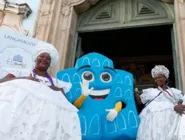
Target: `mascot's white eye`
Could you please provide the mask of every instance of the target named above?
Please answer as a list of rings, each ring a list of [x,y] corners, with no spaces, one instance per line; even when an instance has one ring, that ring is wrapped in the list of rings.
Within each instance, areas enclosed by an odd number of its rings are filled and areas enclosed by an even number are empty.
[[[106,72],[102,72],[104,73],[101,73],[100,78],[102,82],[106,82],[107,83],[112,81],[112,77],[110,73]]]
[[[84,71],[82,74],[82,79],[83,79],[90,82],[94,80],[94,76],[92,72],[90,71]]]

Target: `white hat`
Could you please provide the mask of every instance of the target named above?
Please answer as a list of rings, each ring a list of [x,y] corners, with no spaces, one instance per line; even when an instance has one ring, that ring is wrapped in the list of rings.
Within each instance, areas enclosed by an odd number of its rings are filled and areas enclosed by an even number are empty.
[[[151,73],[153,78],[154,78],[158,75],[161,74],[165,76],[167,79],[169,77],[169,73],[170,73],[168,69],[163,65],[157,65],[152,69]]]
[[[59,56],[58,52],[55,47],[51,44],[46,43],[42,42],[41,42],[37,44],[36,47],[36,51],[34,56],[34,60],[36,60],[36,59],[40,54],[45,52],[49,54],[51,58],[51,61],[50,66],[53,67],[58,62]]]

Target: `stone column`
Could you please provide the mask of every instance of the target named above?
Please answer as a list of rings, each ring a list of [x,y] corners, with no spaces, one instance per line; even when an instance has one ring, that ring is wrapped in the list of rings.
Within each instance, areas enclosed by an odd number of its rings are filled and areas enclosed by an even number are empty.
[[[84,11],[97,2],[99,0],[41,0],[41,2],[38,17],[35,28],[35,33],[34,37],[35,37],[42,40],[52,44],[56,47],[59,52],[60,56],[59,62],[55,68],[51,69],[51,74],[54,76],[58,70],[59,70],[73,66],[73,61],[75,56],[76,48],[77,34],[76,30],[77,18],[79,13]]]
[[[175,14],[177,34],[178,42],[177,41],[179,49],[178,48],[179,53],[178,51],[180,62],[180,71],[182,79],[182,89],[185,93],[185,0],[175,0]]]

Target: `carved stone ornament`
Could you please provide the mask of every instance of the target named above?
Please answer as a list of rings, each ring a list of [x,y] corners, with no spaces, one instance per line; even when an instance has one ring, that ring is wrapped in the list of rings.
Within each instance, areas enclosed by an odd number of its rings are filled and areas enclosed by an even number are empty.
[[[62,11],[62,13],[65,19],[68,15],[69,17],[69,15],[71,11],[71,6],[64,6],[61,11]]]
[[[5,1],[5,3],[0,3],[0,9],[1,11],[13,13],[23,15],[25,19],[26,18],[32,13],[32,12],[31,8],[25,3],[21,4],[12,3]]]
[[[1,0],[0,3],[0,13],[1,11],[0,18],[0,26],[3,28],[7,28],[14,31],[19,32],[25,35],[28,35],[29,32],[27,30],[26,31],[22,25],[22,21],[23,19],[28,17],[32,12],[31,8],[25,3],[21,4],[18,4],[5,1]]]
[[[70,6],[71,4],[71,0],[63,0],[62,3],[63,8],[65,6]]]
[[[66,30],[68,27],[70,20],[69,22],[69,17],[74,6],[75,8],[77,13],[79,13],[85,10],[90,7],[90,6],[94,4],[98,1],[100,0],[62,0],[62,6],[61,10],[63,17],[62,26],[62,30]],[[81,7],[81,9],[78,9],[78,7]]]
[[[185,0],[179,0],[180,5],[181,4],[185,4]]]

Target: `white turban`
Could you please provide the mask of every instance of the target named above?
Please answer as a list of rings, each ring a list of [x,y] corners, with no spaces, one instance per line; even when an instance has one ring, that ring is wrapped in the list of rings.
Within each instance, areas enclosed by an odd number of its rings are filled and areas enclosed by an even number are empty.
[[[42,42],[41,42],[37,44],[36,47],[36,51],[34,56],[34,60],[36,60],[36,59],[41,53],[45,53],[44,52],[49,54],[51,58],[51,61],[50,66],[53,67],[58,62],[59,56],[58,52],[55,47],[51,44],[46,43]]]
[[[168,69],[163,65],[157,65],[152,69],[151,73],[153,78],[154,78],[158,75],[161,74],[165,76],[167,79],[169,77],[169,73],[170,73]]]

